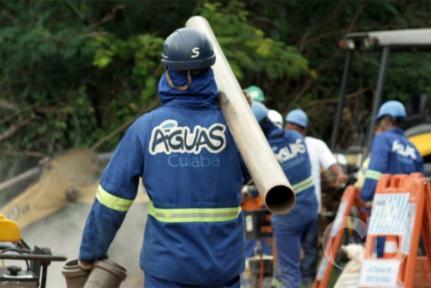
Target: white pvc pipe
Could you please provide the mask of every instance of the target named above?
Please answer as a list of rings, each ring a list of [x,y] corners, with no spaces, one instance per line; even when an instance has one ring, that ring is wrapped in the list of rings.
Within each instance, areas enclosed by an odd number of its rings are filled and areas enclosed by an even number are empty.
[[[258,191],[265,201],[266,205],[271,212],[278,214],[286,213],[294,206],[295,200],[295,194],[292,187],[276,159],[245,98],[242,90],[219,44],[207,20],[200,16],[193,16],[186,23],[186,27],[197,29],[205,33],[212,43],[216,57],[216,62],[212,67],[220,94],[220,105],[224,116],[238,148],[250,173]]]

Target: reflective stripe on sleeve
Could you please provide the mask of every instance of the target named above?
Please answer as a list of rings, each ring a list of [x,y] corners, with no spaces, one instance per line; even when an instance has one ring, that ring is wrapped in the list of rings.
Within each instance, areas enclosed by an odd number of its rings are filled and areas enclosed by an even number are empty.
[[[300,182],[293,185],[293,188],[296,194],[297,194],[304,191],[309,188],[313,186],[313,181],[312,177],[309,177],[304,180]]]
[[[99,186],[96,195],[97,200],[102,204],[107,207],[114,210],[122,212],[126,212],[129,209],[133,202],[133,200],[131,200],[119,197],[112,194],[103,189],[103,188],[100,184]]]
[[[365,174],[365,178],[367,178],[371,179],[376,180],[378,181],[380,178],[382,174],[381,172],[374,170],[372,170],[368,169]]]
[[[151,200],[148,204],[148,214],[150,215],[160,222],[175,223],[200,222],[221,222],[234,220],[238,218],[241,211],[240,207],[218,208],[175,208],[171,209],[167,208],[155,208]]]

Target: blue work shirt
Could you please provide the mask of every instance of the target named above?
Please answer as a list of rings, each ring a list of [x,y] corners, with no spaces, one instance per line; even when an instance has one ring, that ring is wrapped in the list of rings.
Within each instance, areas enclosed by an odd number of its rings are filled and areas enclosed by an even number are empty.
[[[139,177],[142,177],[143,183],[150,199],[148,206],[148,216],[140,259],[140,267],[147,273],[164,280],[187,285],[201,286],[222,284],[238,276],[244,269],[244,239],[243,218],[239,208],[242,179],[240,157],[237,149],[218,104],[218,95],[212,69],[193,76],[191,85],[184,91],[170,88],[164,75],[159,82],[160,108],[142,116],[133,123],[122,139],[101,178],[99,190],[87,220],[82,239],[79,258],[84,261],[93,261],[107,256],[107,250],[123,220],[128,208],[136,195]],[[187,76],[170,70],[170,75],[176,86],[187,84]]]
[[[272,215],[272,221],[273,225],[288,226],[294,223],[300,225],[304,219],[305,222],[310,218],[317,219],[317,200],[314,189],[311,172],[311,164],[308,152],[303,138],[298,132],[290,130],[286,130],[279,128],[267,119],[264,119],[260,124],[276,158],[280,164],[286,176],[296,192],[296,202],[294,207],[287,215]]]
[[[369,166],[365,175],[365,181],[361,191],[361,198],[365,201],[370,201],[373,199],[377,183],[381,175],[386,173],[391,174],[409,174],[415,172],[424,173],[423,159],[414,145],[404,136],[404,132],[398,128],[392,128],[390,130],[376,134],[372,142]]]

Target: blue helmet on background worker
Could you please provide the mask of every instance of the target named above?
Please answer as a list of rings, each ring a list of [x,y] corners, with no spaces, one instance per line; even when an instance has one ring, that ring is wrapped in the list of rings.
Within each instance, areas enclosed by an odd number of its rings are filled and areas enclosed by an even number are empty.
[[[389,116],[396,119],[402,119],[406,117],[406,110],[403,104],[399,101],[393,100],[389,100],[391,101],[387,101],[380,106],[376,120],[380,120],[381,118],[385,116]]]
[[[246,91],[251,97],[253,101],[257,101],[263,103],[267,100],[263,91],[260,87],[253,85],[251,85],[245,89]]]
[[[305,142],[304,138],[299,132],[292,129],[287,129],[279,128],[270,121],[270,116],[262,104],[256,103],[253,109],[258,120],[265,116],[259,123],[263,132],[266,137],[275,156],[289,181],[293,186],[297,197],[295,206],[289,214],[279,215],[273,215],[271,220],[275,246],[278,258],[277,264],[279,268],[277,273],[276,278],[280,287],[300,287],[301,280],[301,245],[304,239],[303,235],[307,234],[309,229],[313,229],[317,225],[318,215],[318,206],[312,174],[310,158]],[[296,109],[287,115],[286,120],[292,124],[303,127],[307,126],[307,116],[302,110]]]
[[[171,69],[179,71],[192,70],[196,70],[208,68],[214,64],[216,59],[212,45],[208,38],[201,32],[192,28],[183,28],[178,29],[167,38],[164,43],[161,62]]]
[[[252,104],[252,110],[254,114],[257,121],[260,122],[268,115],[268,109],[265,105],[260,102],[256,101],[253,101]]]
[[[285,120],[286,123],[295,124],[300,126],[304,128],[307,128],[308,124],[308,118],[305,112],[301,109],[295,109],[293,110],[292,110],[286,115]]]

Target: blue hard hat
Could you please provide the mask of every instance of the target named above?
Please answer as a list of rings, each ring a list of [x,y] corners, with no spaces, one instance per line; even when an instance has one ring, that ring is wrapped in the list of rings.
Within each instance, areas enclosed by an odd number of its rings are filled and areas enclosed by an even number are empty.
[[[262,121],[267,115],[268,114],[268,110],[266,106],[260,102],[256,101],[253,101],[252,104],[252,110],[258,122]]]
[[[295,109],[293,110],[292,110],[286,115],[285,120],[286,123],[290,123],[298,125],[304,128],[306,128],[308,125],[308,118],[305,112],[301,109]]]
[[[404,105],[400,102],[395,100],[391,100],[382,104],[379,109],[378,114],[376,118],[378,120],[382,118],[384,116],[390,116],[394,118],[405,118],[406,116],[406,111]]]
[[[188,70],[194,70],[208,68],[214,64],[216,59],[213,48],[211,43],[204,33],[196,29],[190,28],[182,28],[177,30],[168,36],[164,43],[161,62],[173,70],[177,70],[181,71]]]

